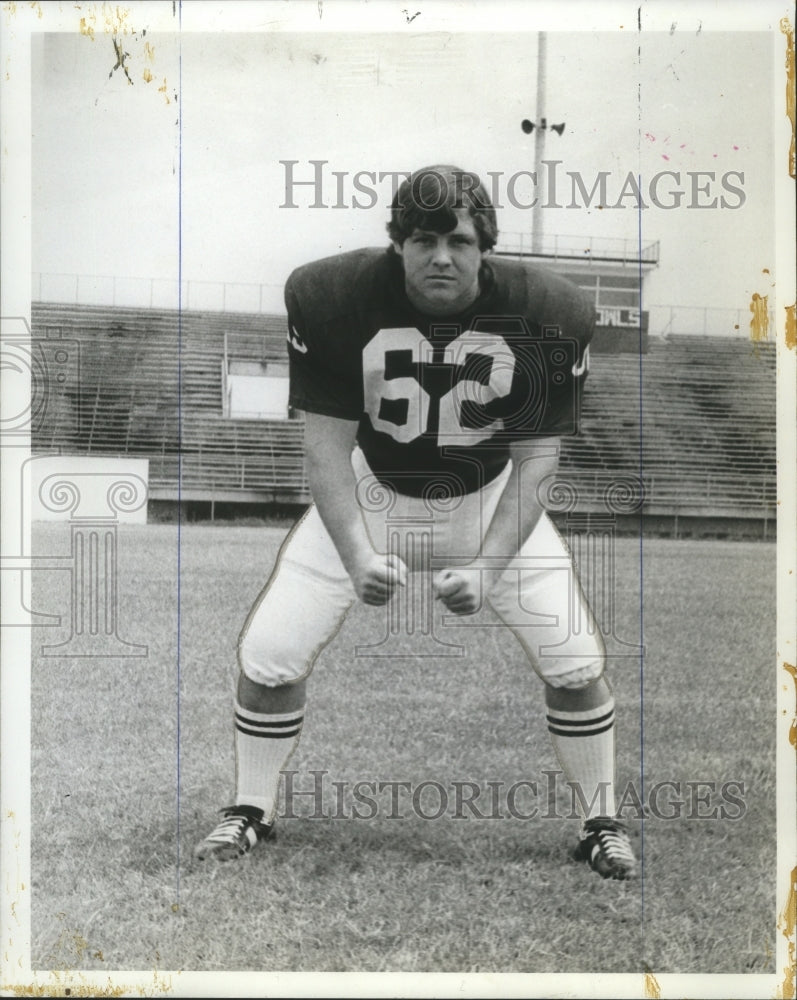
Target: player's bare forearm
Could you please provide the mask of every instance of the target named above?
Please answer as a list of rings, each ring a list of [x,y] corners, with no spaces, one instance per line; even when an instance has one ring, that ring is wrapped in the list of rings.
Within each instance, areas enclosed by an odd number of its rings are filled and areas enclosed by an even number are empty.
[[[329,532],[345,566],[350,573],[354,565],[364,552],[372,550],[356,499],[356,479],[351,464],[351,455],[357,431],[357,422],[307,412],[305,430],[306,466],[310,491],[323,522]]]
[[[538,488],[544,479],[556,472],[558,465],[560,442],[559,438],[552,437],[518,442],[511,446],[512,468],[511,473],[484,538],[480,555],[485,565],[485,583],[488,588],[501,574],[534,529],[543,511]]]
[[[484,538],[479,555],[464,566],[453,566],[442,570],[435,576],[435,592],[449,610],[457,614],[469,614],[479,609],[483,596],[488,594],[500,576],[519,551],[524,541],[534,529],[543,511],[538,488],[544,479],[555,472],[558,464],[559,438],[545,438],[512,445],[512,469],[506,485]]]
[[[376,553],[369,538],[356,497],[357,481],[351,463],[351,455],[357,432],[357,422],[307,412],[305,431],[306,466],[310,490],[322,520],[353,583],[360,599],[369,604],[384,604],[391,596],[396,586],[405,583],[406,568],[399,560]]]

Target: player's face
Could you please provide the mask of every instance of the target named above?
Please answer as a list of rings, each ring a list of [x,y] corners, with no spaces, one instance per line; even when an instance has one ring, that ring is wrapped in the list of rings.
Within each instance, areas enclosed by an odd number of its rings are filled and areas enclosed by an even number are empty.
[[[478,235],[472,219],[466,209],[456,209],[457,227],[451,232],[442,234],[432,231],[417,229],[407,238],[402,246],[394,245],[403,260],[406,291],[413,305],[424,313],[434,316],[450,315],[465,310],[479,295],[479,272],[484,254],[480,249]]]

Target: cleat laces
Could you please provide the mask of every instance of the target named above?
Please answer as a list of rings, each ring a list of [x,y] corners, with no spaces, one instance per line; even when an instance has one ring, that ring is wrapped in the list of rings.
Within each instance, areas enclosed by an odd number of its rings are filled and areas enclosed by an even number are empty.
[[[250,821],[247,817],[240,815],[231,816],[221,822],[217,826],[207,839],[212,841],[233,844],[237,843]]]
[[[636,861],[630,841],[624,825],[605,816],[587,820],[584,824],[580,841],[576,850],[575,858],[587,861],[594,870],[603,877],[621,880],[632,877],[636,870]]]
[[[602,850],[609,861],[627,868],[635,867],[635,858],[626,835],[616,830],[606,829],[599,831],[596,835],[597,842],[592,851],[593,858],[596,851]]]
[[[251,807],[229,807],[222,811],[222,819],[208,836],[195,849],[195,857],[200,860],[211,857],[221,860],[227,860],[245,855],[255,847],[259,841],[267,839],[273,835],[273,827],[262,820],[263,814],[262,810]]]

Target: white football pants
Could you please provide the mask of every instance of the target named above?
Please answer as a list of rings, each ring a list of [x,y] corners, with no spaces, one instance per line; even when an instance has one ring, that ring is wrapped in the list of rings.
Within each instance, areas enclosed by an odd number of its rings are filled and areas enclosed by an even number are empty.
[[[269,686],[287,685],[308,677],[319,654],[338,632],[350,608],[357,600],[354,588],[314,504],[292,529],[281,548],[272,575],[251,610],[238,642],[239,666],[251,680]],[[570,553],[549,517],[544,513],[487,598],[500,620],[515,634],[532,667],[548,685],[580,689],[599,677],[604,667],[604,644],[581,589]],[[418,498],[397,493],[376,481],[358,448],[351,459],[358,478],[358,497],[369,535],[376,551],[400,555],[411,571],[407,588],[422,587],[432,606],[430,576],[441,569],[475,557],[510,473],[509,467],[482,490],[456,498]],[[444,639],[446,626],[472,624],[473,616],[453,616],[446,612],[441,626]],[[371,609],[384,618],[396,601],[408,599],[400,587],[387,607]]]

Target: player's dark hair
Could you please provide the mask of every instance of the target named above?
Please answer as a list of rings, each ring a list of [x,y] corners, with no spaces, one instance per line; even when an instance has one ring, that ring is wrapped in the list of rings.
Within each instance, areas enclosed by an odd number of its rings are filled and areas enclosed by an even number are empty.
[[[485,188],[478,175],[452,165],[432,165],[416,171],[400,185],[391,205],[391,217],[387,227],[390,238],[400,245],[418,228],[443,234],[453,231],[459,223],[454,209],[466,208],[473,221],[482,251],[491,249],[496,243],[498,230],[495,210]]]

